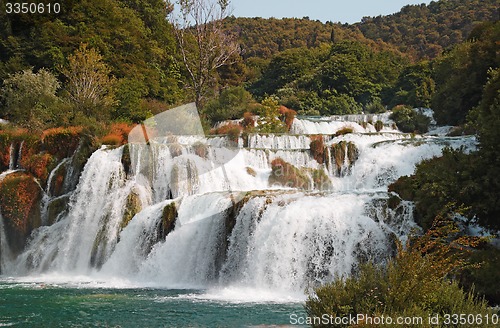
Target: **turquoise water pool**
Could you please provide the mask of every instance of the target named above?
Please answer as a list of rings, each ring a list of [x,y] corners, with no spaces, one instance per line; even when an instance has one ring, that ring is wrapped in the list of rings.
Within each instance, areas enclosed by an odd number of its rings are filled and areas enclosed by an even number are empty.
[[[227,300],[220,299],[201,290],[170,290],[146,288],[98,288],[86,286],[49,284],[37,282],[0,281],[0,326],[25,327],[248,327],[285,326],[290,324],[290,314],[305,315],[302,302],[254,302],[242,300]]]

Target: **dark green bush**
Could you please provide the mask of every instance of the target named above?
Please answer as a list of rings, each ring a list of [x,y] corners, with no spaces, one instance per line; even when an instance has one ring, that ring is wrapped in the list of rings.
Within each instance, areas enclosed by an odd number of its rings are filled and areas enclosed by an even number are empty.
[[[430,118],[424,115],[413,110],[409,107],[400,105],[393,108],[392,113],[389,118],[396,122],[395,123],[402,132],[410,133],[412,132],[423,133],[427,133],[430,122]]]
[[[397,257],[388,260],[386,266],[379,266],[369,263],[360,265],[357,274],[351,277],[339,277],[331,283],[316,289],[306,302],[305,308],[310,317],[321,317],[325,314],[335,317],[355,316],[359,314],[396,318],[400,316],[421,316],[423,320],[423,326],[430,326],[427,320],[429,316],[437,314],[441,316],[440,324],[431,327],[445,327],[442,315],[447,314],[458,313],[489,314],[493,312],[487,308],[486,302],[475,297],[472,292],[464,292],[459,286],[457,282],[448,280],[449,275],[464,267],[462,257],[455,252],[449,243],[444,243],[448,235],[440,233],[450,228],[444,225],[407,244],[405,249],[399,242]],[[476,325],[462,325],[461,327],[471,327]]]
[[[203,113],[205,114],[212,124],[214,124],[221,121],[241,118],[246,111],[251,111],[255,105],[255,101],[250,93],[240,86],[241,87],[234,87],[228,88],[222,91],[219,97],[208,102],[203,109]]]

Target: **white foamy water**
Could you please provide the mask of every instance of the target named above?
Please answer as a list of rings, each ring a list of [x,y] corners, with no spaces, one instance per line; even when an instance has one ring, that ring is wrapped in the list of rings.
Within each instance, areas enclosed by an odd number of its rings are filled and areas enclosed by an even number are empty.
[[[250,135],[245,149],[241,138],[236,148],[223,138],[206,138],[199,136],[179,136],[173,141],[168,138],[153,140],[148,144],[129,144],[131,167],[127,175],[122,164],[123,147],[112,149],[101,148],[91,156],[70,199],[68,211],[54,225],[41,227],[35,231],[25,251],[7,262],[2,259],[2,272],[17,279],[28,281],[63,283],[93,288],[101,286],[120,288],[142,286],[167,288],[204,289],[205,293],[188,296],[197,300],[265,302],[302,300],[306,289],[330,281],[336,276],[352,274],[361,260],[383,261],[393,248],[392,237],[404,238],[413,226],[411,203],[402,202],[397,212],[387,208],[387,186],[401,176],[411,174],[420,161],[440,155],[444,146],[474,148],[476,139],[422,136],[415,137],[392,130],[386,114],[379,116],[332,117],[322,121],[294,120],[294,132],[305,135]],[[281,158],[298,168],[313,181],[310,169],[322,170],[333,186],[328,190],[298,190],[270,185],[271,161]],[[343,141],[352,143],[357,149],[357,159],[352,163],[345,162],[340,175],[328,164],[317,163],[310,152],[311,134],[328,133],[323,138],[328,156],[330,147]],[[161,232],[167,215],[165,210],[175,208],[177,214],[174,229],[165,236]],[[132,195],[140,207],[130,222],[124,222],[124,214],[130,206]],[[369,122],[380,120],[386,124],[381,133],[376,133]],[[356,133],[334,136],[337,131],[350,126]],[[0,222],[0,249],[5,252],[4,231]]]

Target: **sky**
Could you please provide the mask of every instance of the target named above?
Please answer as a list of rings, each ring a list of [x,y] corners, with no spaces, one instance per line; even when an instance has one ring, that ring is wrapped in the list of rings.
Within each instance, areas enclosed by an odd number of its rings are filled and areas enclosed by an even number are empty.
[[[368,16],[388,15],[397,12],[404,6],[410,4],[416,4],[429,3],[432,1],[398,0],[231,0],[232,14],[236,17],[262,17],[266,18],[273,17],[277,18],[288,17],[294,17],[301,18],[307,16],[312,20],[318,19],[323,22],[328,21],[346,23],[353,23],[361,21],[361,17]]]

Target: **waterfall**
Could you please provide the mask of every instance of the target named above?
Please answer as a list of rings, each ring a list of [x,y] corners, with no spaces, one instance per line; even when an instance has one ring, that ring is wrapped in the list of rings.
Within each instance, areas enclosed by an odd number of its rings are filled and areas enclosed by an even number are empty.
[[[334,134],[345,128],[351,129],[357,133],[373,133],[377,131],[373,123],[380,121],[385,125],[381,131],[382,132],[399,132],[392,127],[394,122],[389,119],[391,112],[380,114],[337,115],[326,117],[302,117],[294,119],[290,132],[293,134]]]
[[[267,207],[264,198],[258,198],[247,204],[238,215],[236,225],[231,235],[227,261],[223,267],[220,279],[225,283],[234,283],[247,286],[283,290],[302,291],[310,285],[315,285],[329,281],[335,276],[351,273],[361,259],[369,259],[380,262],[391,247],[387,230],[368,215],[366,208],[370,206],[371,195],[333,195],[325,196],[292,194],[279,196]]]
[[[117,241],[120,227],[123,219],[127,198],[135,186],[135,181],[125,181],[125,176],[121,162],[122,148],[108,150],[101,148],[92,155],[84,169],[79,185],[71,197],[67,216],[50,227],[42,227],[36,231],[26,250],[18,259],[17,272],[53,270],[84,273],[89,271],[92,267],[100,267],[112,252]]]
[[[20,141],[22,142],[18,144],[14,142],[11,143],[9,150],[9,170],[14,170],[19,168],[20,166],[20,162],[22,154],[22,150],[24,143],[24,141]]]
[[[10,247],[6,238],[3,219],[2,215],[0,210],[0,274],[2,274],[10,265],[12,261],[12,254],[10,250]]]
[[[303,292],[306,288],[327,282],[338,276],[351,274],[360,262],[370,260],[381,263],[393,249],[393,237],[404,238],[415,225],[412,218],[412,203],[402,201],[397,209],[389,208],[387,186],[402,176],[412,174],[420,161],[440,155],[444,147],[474,149],[476,141],[471,137],[412,136],[392,130],[386,116],[357,116],[343,119],[333,117],[326,120],[298,119],[294,121],[296,132],[304,135],[250,135],[236,144],[222,137],[208,138],[200,135],[151,138],[148,143],[133,142],[115,149],[103,147],[93,153],[86,163],[76,188],[70,195],[68,208],[49,226],[43,226],[33,232],[24,252],[11,261],[7,261],[3,226],[0,225],[0,243],[2,271],[12,275],[52,274],[87,275],[111,280],[120,277],[139,285],[173,288],[205,288],[227,286],[246,288],[262,288],[272,291]],[[270,184],[273,160],[280,158],[294,168],[292,176],[306,176],[311,185],[303,190]],[[314,138],[308,135],[327,131],[322,137],[324,163],[315,159],[311,145]],[[72,160],[68,159],[60,163],[50,174],[47,185],[47,195],[52,197],[51,188],[57,169],[67,165],[70,172]],[[338,174],[332,149],[337,144],[344,153]],[[373,133],[371,122],[376,119],[388,124],[380,133]],[[318,188],[319,178],[328,180],[330,188]],[[334,135],[337,131],[351,126],[353,133]]]
[[[9,153],[9,170],[14,170],[16,166],[15,149],[15,144],[13,143],[11,143]]]

